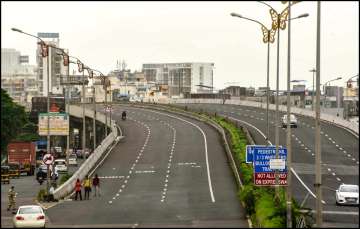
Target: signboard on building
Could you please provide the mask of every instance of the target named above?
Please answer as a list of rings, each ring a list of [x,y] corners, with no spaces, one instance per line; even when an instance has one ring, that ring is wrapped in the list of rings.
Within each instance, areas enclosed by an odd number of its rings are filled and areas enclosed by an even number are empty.
[[[45,38],[59,38],[59,33],[40,33],[42,32],[38,33],[38,37]]]
[[[271,186],[275,185],[276,180],[275,179],[275,169],[270,169],[270,160],[276,159],[276,149],[272,146],[268,147],[260,148],[255,148],[253,156],[254,176],[254,184],[258,186]],[[282,167],[281,161],[276,168],[284,168],[282,169],[278,169],[279,179],[279,185],[283,186],[287,184],[287,166]],[[279,148],[279,157],[282,161],[286,161],[287,155],[287,148]]]
[[[22,54],[19,58],[20,65],[22,63],[29,63],[29,56],[27,55],[23,55],[22,57]]]
[[[40,136],[46,136],[48,131],[47,126],[48,118],[50,114],[50,133],[48,134],[52,135],[65,136],[69,134],[69,118],[68,114],[64,113],[40,113],[39,116],[39,120],[38,124],[39,128],[38,130]]]

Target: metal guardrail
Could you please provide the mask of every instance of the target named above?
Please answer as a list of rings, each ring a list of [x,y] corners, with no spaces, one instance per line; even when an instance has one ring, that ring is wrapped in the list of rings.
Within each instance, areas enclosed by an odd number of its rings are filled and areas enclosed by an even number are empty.
[[[54,199],[61,199],[69,194],[73,191],[75,187],[75,183],[76,179],[83,180],[85,177],[101,157],[106,150],[115,140],[118,134],[118,131],[115,120],[112,120],[111,132],[101,143],[80,167],[69,179],[55,190],[54,195]],[[70,109],[70,114],[74,116],[81,116],[82,112],[82,108],[72,105]],[[97,112],[97,120],[105,123],[105,116],[101,113]],[[93,111],[85,108],[85,115],[92,117]]]

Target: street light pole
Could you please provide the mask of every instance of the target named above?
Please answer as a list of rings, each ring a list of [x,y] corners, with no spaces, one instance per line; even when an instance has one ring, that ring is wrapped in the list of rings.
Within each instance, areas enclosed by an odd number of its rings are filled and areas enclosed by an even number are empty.
[[[289,10],[288,15],[288,58],[287,62],[288,66],[287,71],[287,153],[288,151],[287,160],[287,167],[290,168],[292,167],[292,157],[291,138],[290,117],[290,80],[291,68],[290,70],[291,62],[291,58],[290,60],[291,52],[291,19],[290,21],[291,15],[291,3],[289,0],[288,5]],[[287,193],[286,197],[287,209],[287,228],[292,228],[292,207],[291,180],[291,173],[290,171],[287,175]]]
[[[96,148],[96,100],[95,102],[96,98],[95,94],[96,92],[95,86],[93,83],[93,107],[94,111],[93,124],[93,135],[94,139],[93,144],[93,152]]]
[[[85,145],[86,137],[86,126],[85,107],[85,80],[84,69],[82,69],[83,74],[82,81],[82,94],[83,98],[82,109],[83,128],[82,141],[82,152],[83,158],[85,155],[85,149],[86,143]]]
[[[50,89],[49,83],[50,79],[49,81],[49,53],[52,53],[49,51],[51,51],[49,46],[47,46],[49,52],[47,56],[47,118],[48,116],[47,123],[47,152],[49,155],[50,151],[50,113],[50,92],[49,87]],[[49,165],[47,165],[47,190],[49,193],[50,185],[50,174]]]
[[[321,14],[320,16],[321,10],[321,2],[317,0],[317,26],[316,49],[316,108],[315,131],[315,184],[314,184],[316,192],[316,227],[321,228],[322,226],[322,206],[321,199],[322,201],[321,183],[322,179],[321,168],[321,147],[320,140],[321,142],[320,129],[320,36]]]
[[[314,67],[311,71],[310,69],[310,72],[313,72],[313,76],[312,87],[312,110],[314,110],[314,79],[316,70]]]
[[[47,57],[47,152],[48,154],[51,153],[50,150],[50,112],[49,114],[50,108],[50,91],[49,80],[50,82],[49,73],[49,54],[50,46],[45,43],[40,37],[24,32],[22,30],[15,28],[11,28],[11,30],[17,32],[36,38],[40,40],[41,50],[42,57]],[[50,178],[50,172],[48,172],[47,175],[47,192],[49,192]],[[49,169],[49,164],[47,167],[47,171],[51,171]]]

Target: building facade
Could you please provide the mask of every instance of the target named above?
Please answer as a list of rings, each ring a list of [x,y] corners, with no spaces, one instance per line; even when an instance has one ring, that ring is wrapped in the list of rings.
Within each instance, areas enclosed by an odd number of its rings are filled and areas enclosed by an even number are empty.
[[[31,106],[31,100],[33,96],[38,96],[37,75],[37,67],[28,64],[28,56],[21,56],[19,52],[14,49],[2,49],[1,56],[2,65],[1,72],[1,88],[6,90],[10,97],[17,103],[25,107],[26,110],[30,110]]]
[[[63,60],[62,56],[56,53],[60,52],[53,48],[49,48],[48,52],[49,58],[49,88],[50,94],[55,95],[63,95],[63,87],[60,82],[61,75],[66,75],[68,66],[67,67],[63,65]],[[38,75],[37,79],[39,88],[39,92],[40,92],[42,96],[47,96],[48,92],[47,87],[48,87],[47,72],[47,65],[48,57],[42,57],[41,50],[41,45],[37,44],[36,58],[38,67]],[[59,33],[38,33],[38,37],[42,38],[46,43],[56,47],[60,47]]]
[[[162,90],[166,89],[169,98],[175,96],[180,97],[184,97],[184,94],[197,93],[212,92],[213,84],[213,73],[214,63],[154,63],[150,64],[143,64],[143,70],[144,76],[147,82],[151,83],[152,82],[160,86]]]

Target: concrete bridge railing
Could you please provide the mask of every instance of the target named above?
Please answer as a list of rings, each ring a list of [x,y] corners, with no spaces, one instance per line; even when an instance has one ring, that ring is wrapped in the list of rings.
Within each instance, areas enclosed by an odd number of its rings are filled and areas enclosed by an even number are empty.
[[[192,103],[203,103],[224,104],[228,104],[255,107],[266,109],[266,103],[262,103],[250,101],[240,100],[225,100],[219,99],[169,99],[167,100],[159,101],[159,103],[169,104],[183,103],[181,104]],[[323,113],[321,113],[319,118],[323,121],[326,121],[335,125],[345,128],[349,130],[357,135],[359,134],[359,124],[345,120],[339,117]],[[315,112],[310,110],[295,107],[291,107],[291,113],[305,116],[315,118]],[[279,110],[283,112],[287,112],[287,107],[283,105],[279,105]],[[269,110],[276,110],[276,104],[269,104]]]
[[[75,183],[78,177],[82,181],[94,166],[99,160],[108,147],[113,143],[116,138],[118,134],[118,130],[116,124],[116,123],[113,119],[112,122],[111,131],[109,134],[100,144],[73,175],[73,176],[55,190],[54,194],[54,198],[59,199],[71,194],[75,187]],[[70,115],[78,117],[82,117],[82,107],[71,105],[70,110]],[[101,122],[105,123],[105,115],[101,113],[97,112],[96,119]],[[93,119],[93,111],[88,109],[85,110],[85,115]],[[109,126],[109,121],[108,124]]]

